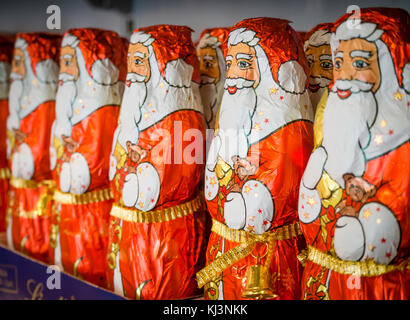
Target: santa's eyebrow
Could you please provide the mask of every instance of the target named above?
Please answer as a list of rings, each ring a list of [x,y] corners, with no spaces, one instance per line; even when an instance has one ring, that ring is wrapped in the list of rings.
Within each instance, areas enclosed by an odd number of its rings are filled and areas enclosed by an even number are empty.
[[[350,52],[350,54],[351,58],[358,57],[366,58],[366,59],[370,58],[372,54],[370,53],[372,52],[360,50],[354,50]]]
[[[331,55],[323,54],[324,55],[320,55],[319,60],[332,60],[332,59]]]
[[[69,59],[73,58],[73,55],[69,54],[64,54],[63,57],[65,59]]]
[[[243,59],[250,60],[252,59],[252,55],[248,54],[240,53],[239,52],[236,56],[237,59]]]
[[[342,58],[343,60],[343,55],[344,55],[343,51],[339,51],[333,56],[336,58]]]
[[[212,60],[214,60],[214,57],[210,55],[204,55],[203,59]]]
[[[14,57],[14,60],[21,60],[24,58],[20,55],[14,55],[13,59]]]
[[[134,52],[133,56],[136,57],[138,57],[144,59],[145,58],[145,54],[141,52],[135,51],[137,52]]]
[[[232,61],[233,59],[232,55],[227,55],[226,60],[227,61]]]

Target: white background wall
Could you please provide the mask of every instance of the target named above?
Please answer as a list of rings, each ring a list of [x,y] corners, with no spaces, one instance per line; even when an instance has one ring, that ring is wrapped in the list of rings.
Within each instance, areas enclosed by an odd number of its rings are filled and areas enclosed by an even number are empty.
[[[346,12],[346,8],[350,5],[355,4],[361,7],[377,6],[400,7],[410,11],[410,1],[406,0],[389,1],[383,0],[366,0],[362,1],[344,0],[209,0],[132,0],[132,9],[128,16],[115,10],[104,10],[93,7],[84,0],[59,1],[55,0],[38,0],[34,1],[22,0],[0,1],[0,32],[46,31],[46,7],[51,4],[57,4],[61,7],[62,28],[61,32],[74,27],[96,27],[114,30],[123,36],[128,36],[127,18],[132,19],[134,28],[157,24],[174,24],[187,25],[196,31],[192,36],[195,41],[203,29],[208,27],[232,25],[245,18],[267,16],[282,18],[293,21],[293,27],[297,30],[307,31],[320,22],[333,22]]]

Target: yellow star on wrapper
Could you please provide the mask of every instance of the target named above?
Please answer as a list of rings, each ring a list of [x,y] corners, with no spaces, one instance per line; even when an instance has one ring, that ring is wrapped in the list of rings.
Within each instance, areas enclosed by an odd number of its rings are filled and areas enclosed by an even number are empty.
[[[384,120],[382,120],[380,124],[381,127],[385,127],[387,124],[388,123]]]
[[[371,244],[368,246],[368,247],[370,251],[373,251],[375,248],[375,246]]]
[[[368,209],[366,210],[365,210],[363,214],[364,218],[366,218],[368,220],[372,214],[372,212]]]
[[[307,220],[309,218],[309,214],[307,211],[304,215],[304,216]]]
[[[141,207],[143,207],[143,202],[141,201],[137,204]]]
[[[211,178],[210,184],[213,186],[217,183],[216,182],[214,178]]]
[[[245,186],[245,190],[243,191],[247,194],[250,193],[248,192],[252,190],[249,186]]]
[[[247,228],[250,232],[254,231],[254,226],[252,226],[248,224]]]
[[[382,221],[379,217],[376,221],[377,224],[380,224]]]
[[[382,135],[376,135],[374,139],[374,142],[378,145],[382,144],[383,142],[383,140]]]
[[[261,116],[265,113],[262,111],[260,111],[259,114]]]
[[[261,130],[260,124],[258,123],[256,123],[254,127],[255,130]]]
[[[307,202],[312,208],[316,203],[313,197],[308,197],[308,200]]]
[[[164,84],[162,81],[159,85],[160,88],[163,88]]]
[[[149,114],[147,113],[145,113],[144,116],[145,119],[148,119],[149,118]]]
[[[32,82],[33,85],[36,85],[37,81],[34,79]]]
[[[305,197],[304,193],[302,193],[301,196],[302,199],[306,198]]]
[[[278,90],[277,88],[271,88],[270,91],[271,94],[276,94]]]
[[[250,216],[249,219],[250,221],[254,221],[255,217],[256,216]]]
[[[208,196],[211,197],[212,193],[211,195],[211,192],[208,192]]]
[[[141,167],[138,168],[138,173],[142,173],[143,168]]]
[[[402,94],[398,91],[394,94],[394,98],[397,100],[402,100]]]
[[[80,113],[79,109],[75,109],[75,113],[78,115]]]

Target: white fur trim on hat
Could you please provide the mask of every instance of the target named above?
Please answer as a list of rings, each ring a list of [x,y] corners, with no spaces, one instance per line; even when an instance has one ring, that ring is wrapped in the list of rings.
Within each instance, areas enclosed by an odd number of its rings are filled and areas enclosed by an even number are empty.
[[[166,64],[165,71],[165,79],[169,85],[177,87],[184,87],[189,88],[191,85],[192,76],[193,72],[193,67],[181,59],[178,59],[170,61]]]
[[[290,93],[294,93],[299,94],[303,93],[305,90],[305,86],[307,79],[307,77],[302,66],[298,62],[294,60],[290,60],[280,65],[278,72],[278,81],[281,88]]]
[[[408,63],[404,66],[402,74],[402,80],[403,86],[407,94],[410,94],[410,63]]]
[[[93,79],[95,79],[98,83],[106,85],[111,85],[117,82],[119,77],[119,70],[110,59],[106,58],[100,60],[98,60],[93,63],[91,70]]]

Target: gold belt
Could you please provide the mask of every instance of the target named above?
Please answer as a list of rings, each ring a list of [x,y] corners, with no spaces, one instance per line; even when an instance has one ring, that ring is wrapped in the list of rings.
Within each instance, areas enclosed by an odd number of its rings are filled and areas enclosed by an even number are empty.
[[[315,248],[309,245],[307,259],[312,262],[323,267],[341,274],[352,275],[356,275],[362,277],[369,277],[382,275],[394,271],[403,271],[410,269],[410,259],[407,259],[398,265],[392,265],[376,264],[373,260],[359,261],[345,261],[338,258],[334,257]]]
[[[203,197],[200,192],[197,197],[190,201],[183,203],[179,205],[167,208],[145,212],[137,209],[133,209],[127,208],[114,204],[110,213],[111,216],[118,218],[125,221],[140,223],[149,223],[164,222],[169,221],[189,215],[194,213],[198,211],[198,209],[202,208],[204,204]]]
[[[301,229],[298,222],[281,227],[272,232],[266,232],[259,235],[241,230],[231,229],[224,224],[214,219],[213,220],[212,231],[227,240],[239,243],[239,245],[217,257],[216,259],[196,274],[198,286],[200,288],[209,282],[216,279],[222,272],[243,258],[249,255],[257,242],[266,242],[289,239],[302,235]]]
[[[27,188],[34,189],[42,186],[46,186],[50,188],[54,188],[55,186],[55,181],[53,180],[44,180],[39,182],[34,180],[27,180],[19,178],[11,177],[10,181],[10,185],[15,188],[19,189],[20,188]]]
[[[11,175],[10,170],[9,168],[0,168],[0,178],[1,180],[5,179],[9,179]]]
[[[28,211],[24,210],[20,207],[17,207],[16,212],[13,213],[13,215],[29,219],[33,219],[39,216],[44,216],[48,201],[52,199],[52,196],[54,192],[55,182],[52,180],[45,180],[38,182],[34,180],[26,180],[12,177],[10,180],[10,185],[17,189],[23,189],[27,188],[32,189],[43,187],[47,187],[40,194],[34,209]],[[14,202],[13,194],[9,192],[10,202],[9,209],[12,210],[11,208]]]
[[[54,200],[62,204],[69,204],[74,205],[83,204],[81,205],[113,199],[113,196],[109,187],[105,189],[100,189],[85,193],[81,194],[66,193],[56,190],[54,194]]]

